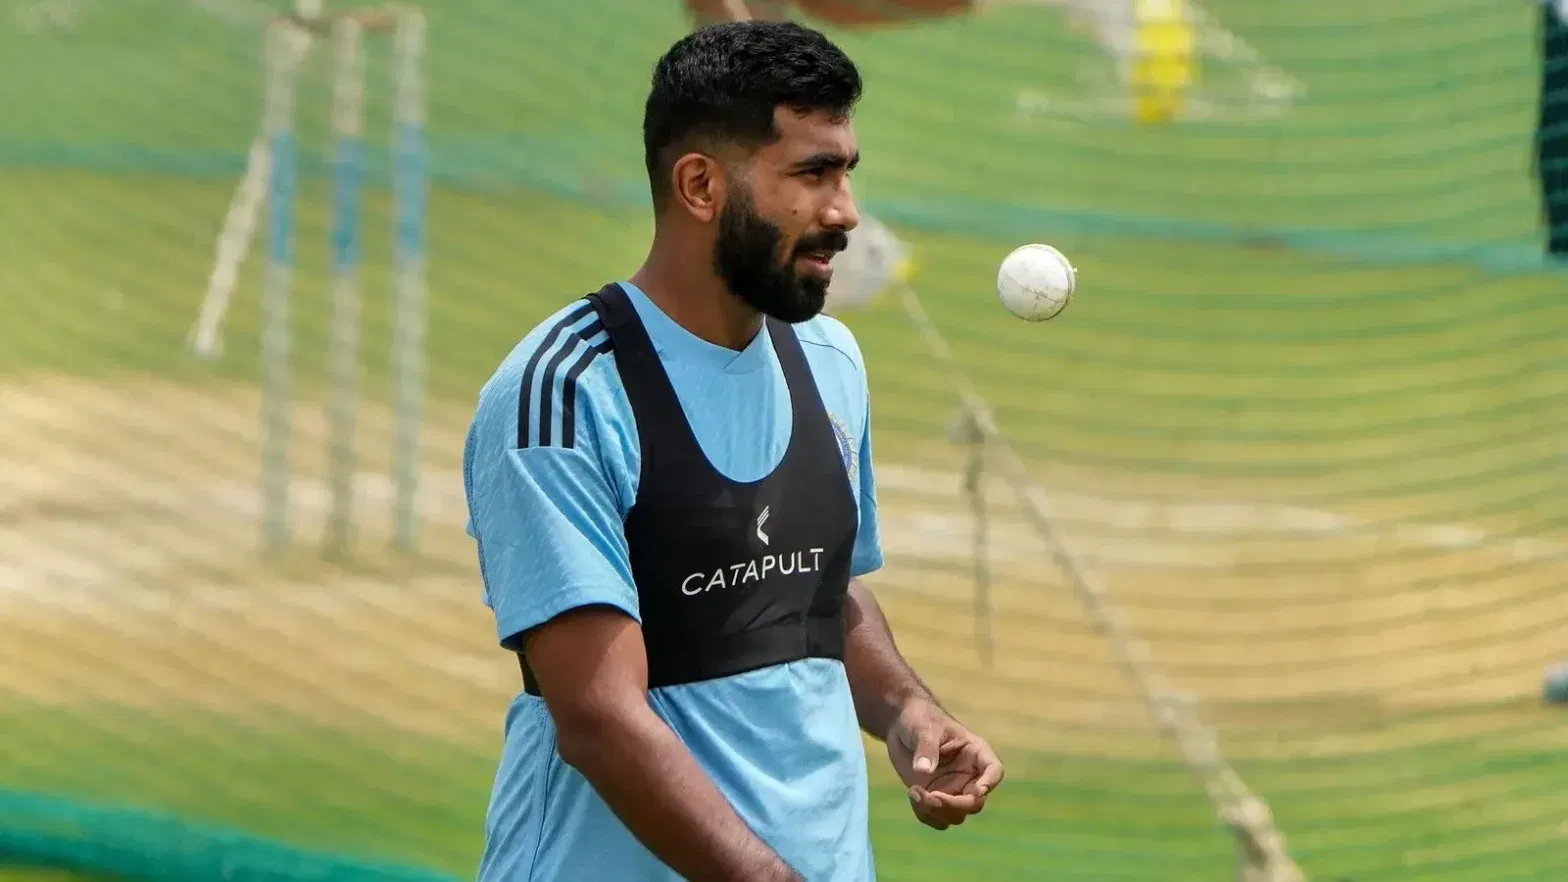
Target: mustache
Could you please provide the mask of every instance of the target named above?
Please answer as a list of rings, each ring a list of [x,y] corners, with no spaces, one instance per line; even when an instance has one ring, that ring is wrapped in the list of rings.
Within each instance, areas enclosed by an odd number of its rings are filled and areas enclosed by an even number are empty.
[[[794,251],[795,255],[814,252],[823,252],[834,254],[846,250],[848,246],[848,234],[838,230],[829,230],[807,237],[798,242]]]

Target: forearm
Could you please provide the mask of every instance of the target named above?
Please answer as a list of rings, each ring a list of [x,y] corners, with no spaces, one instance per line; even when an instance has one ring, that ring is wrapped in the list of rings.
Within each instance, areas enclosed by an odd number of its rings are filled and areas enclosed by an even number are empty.
[[[702,882],[798,882],[799,877],[744,823],[673,731],[646,706],[638,710],[572,726],[560,733],[563,757],[587,778],[611,809],[645,847],[685,878]]]
[[[900,711],[914,697],[936,702],[930,690],[899,653],[886,618],[868,588],[856,580],[851,582],[846,610],[847,628],[845,664],[858,719],[862,728],[875,738],[884,739]]]

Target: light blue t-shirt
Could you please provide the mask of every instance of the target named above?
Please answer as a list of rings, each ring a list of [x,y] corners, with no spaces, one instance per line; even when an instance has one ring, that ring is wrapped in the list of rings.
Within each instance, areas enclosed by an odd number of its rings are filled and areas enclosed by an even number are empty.
[[[640,616],[623,525],[637,495],[641,453],[635,420],[598,317],[579,300],[540,324],[513,350],[482,390],[464,454],[471,534],[477,540],[487,606],[493,610],[502,642],[573,608],[601,603]],[[653,689],[649,704],[678,735],[745,822],[809,882],[868,882],[874,878],[868,831],[866,761],[844,666],[836,660],[808,659],[714,680]],[[507,711],[504,746],[487,815],[481,882],[663,882],[680,878],[633,838],[583,776],[561,760],[544,700],[520,692]],[[761,333],[740,353],[703,341],[670,319],[635,286],[622,282],[672,382],[696,438],[715,468],[733,481],[752,482],[771,473],[784,456],[791,429],[790,395],[768,333]],[[851,574],[863,575],[881,567],[870,445],[868,392],[862,356],[848,328],[824,315],[795,327],[844,455],[860,516]],[[520,401],[527,401],[528,415],[519,425]]]

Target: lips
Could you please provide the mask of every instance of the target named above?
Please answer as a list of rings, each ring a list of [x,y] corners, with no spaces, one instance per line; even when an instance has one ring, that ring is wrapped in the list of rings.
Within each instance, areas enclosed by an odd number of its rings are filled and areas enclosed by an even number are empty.
[[[808,237],[797,243],[793,259],[802,263],[805,271],[821,279],[830,278],[833,272],[832,259],[839,253],[848,248],[848,236],[838,231],[830,231]]]
[[[796,259],[802,262],[804,272],[822,279],[830,278],[833,273],[833,267],[831,261],[834,252],[828,251],[808,251],[797,253]]]

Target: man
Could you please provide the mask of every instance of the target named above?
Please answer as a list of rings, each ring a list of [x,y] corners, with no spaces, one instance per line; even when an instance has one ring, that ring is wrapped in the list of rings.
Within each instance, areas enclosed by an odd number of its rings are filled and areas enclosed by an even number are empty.
[[[862,89],[856,66],[820,33],[789,23],[743,22],[703,28],[677,42],[656,65],[642,128],[655,209],[655,233],[646,261],[634,274],[564,308],[529,333],[484,387],[464,455],[471,528],[502,646],[518,653],[524,688],[507,713],[504,748],[487,817],[481,880],[693,880],[861,882],[875,878],[867,824],[867,774],[859,729],[882,740],[920,821],[942,830],[981,810],[1004,773],[991,748],[945,712],[899,654],[872,593],[854,579],[880,567],[865,370],[855,341],[843,325],[820,315],[835,255],[858,220],[848,178],[859,158],[849,117]]]
[[[1545,220],[1548,228],[1548,254],[1556,260],[1568,260],[1568,0],[1545,0],[1542,5],[1542,43],[1543,73],[1536,143],[1536,169],[1541,189]]]

